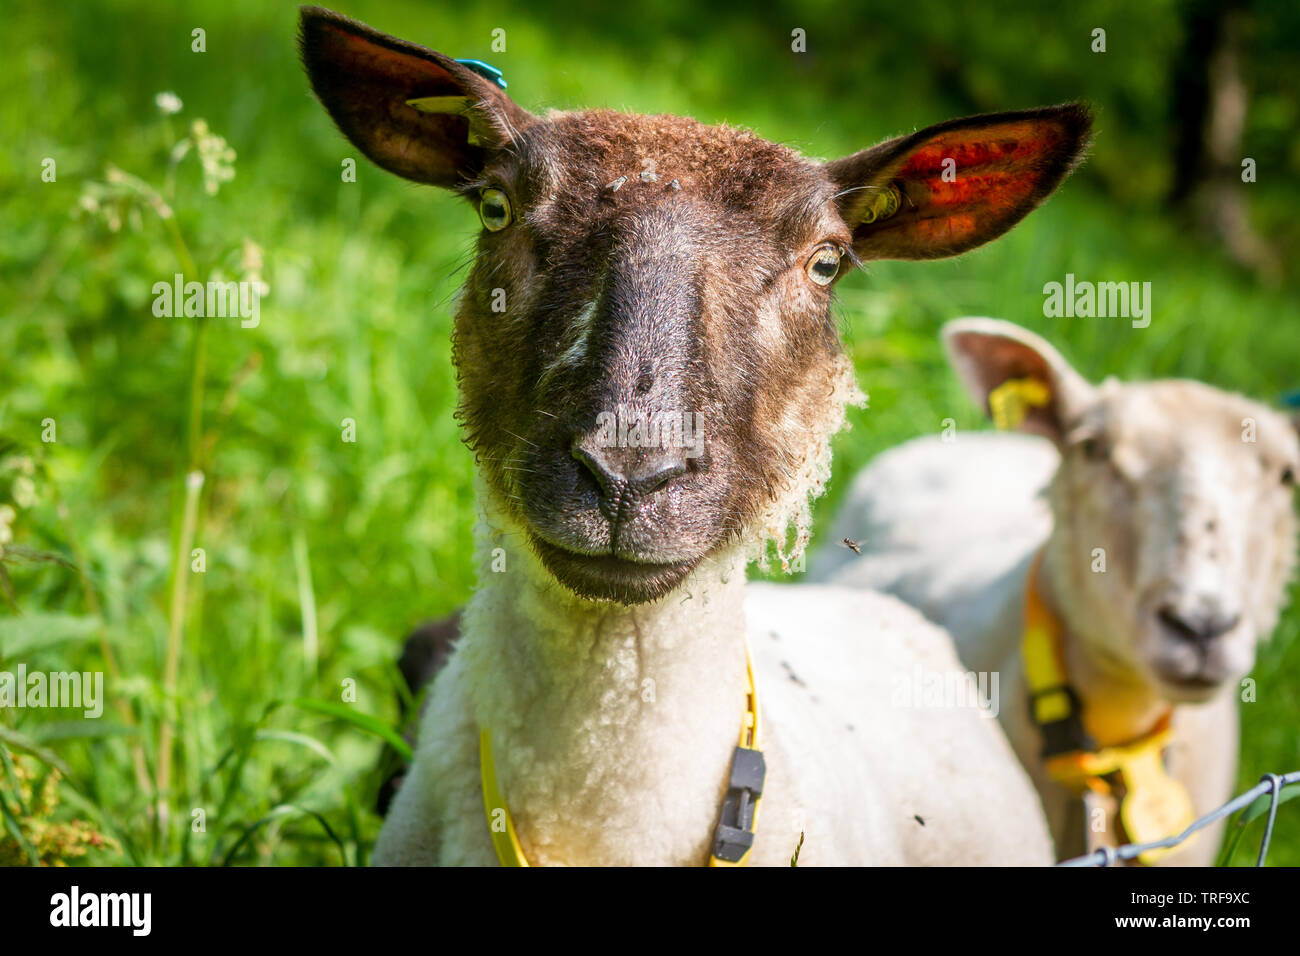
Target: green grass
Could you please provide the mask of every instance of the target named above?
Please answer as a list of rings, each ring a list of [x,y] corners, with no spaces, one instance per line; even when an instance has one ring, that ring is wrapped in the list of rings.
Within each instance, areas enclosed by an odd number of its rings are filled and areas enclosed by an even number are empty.
[[[77,860],[149,863],[364,863],[377,829],[371,767],[396,714],[396,653],[412,624],[464,604],[471,589],[472,460],[458,440],[448,342],[452,303],[477,220],[461,201],[393,179],[360,160],[356,184],[341,183],[340,160],[355,155],[309,96],[293,51],[294,6],[210,0],[187,10],[135,1],[95,9],[40,5],[6,14],[0,81],[0,436],[0,503],[21,498],[5,563],[14,605],[0,598],[0,667],[101,670],[116,660],[101,721],[31,710],[0,713],[0,753],[41,774],[55,761],[64,771],[56,820],[85,819],[115,842]],[[346,11],[398,35],[499,65],[526,107],[602,105],[739,123],[816,155],[837,155],[951,114],[1087,97],[1100,106],[1099,137],[1089,169],[1006,239],[955,262],[877,265],[840,283],[843,332],[871,401],[837,442],[836,479],[817,512],[824,526],[851,474],[882,449],[956,419],[961,427],[983,427],[942,362],[935,334],[942,321],[964,313],[1003,316],[1043,332],[1088,376],[1187,376],[1268,399],[1295,385],[1294,278],[1271,290],[1236,272],[1166,215],[1155,199],[1170,174],[1153,124],[1166,97],[1156,66],[1169,49],[1170,3],[1052,14],[1021,10],[1018,30],[904,9],[842,18],[839,7],[818,0],[755,18],[725,3],[703,18],[695,6],[519,10],[496,2],[448,9],[415,2],[346,4]],[[75,215],[79,199],[109,163],[160,186],[169,146],[200,116],[238,151],[236,178],[209,197],[192,156],[178,166],[173,204],[184,251],[152,212],[114,234],[101,216]],[[1258,661],[1258,701],[1245,706],[1240,786],[1300,766],[1299,615],[1289,612]],[[247,240],[260,246],[270,289],[257,330],[210,321],[196,377],[195,322],[151,315],[151,283],[172,276],[187,252],[201,274],[240,274]],[[1064,276],[1152,282],[1156,313],[1150,328],[1136,331],[1122,320],[1043,319],[1041,285]],[[1259,139],[1287,164],[1255,204],[1284,250],[1295,251],[1294,192],[1300,149],[1275,131],[1294,115],[1294,101],[1262,99]],[[166,827],[154,812],[162,724],[176,728]],[[1280,812],[1272,862],[1300,864],[1300,818],[1293,803]],[[1098,16],[1113,24],[1106,70],[1072,51]],[[1,840],[16,827],[19,788],[0,772]],[[197,465],[205,475],[187,542],[184,475]],[[167,120],[152,105],[158,91],[175,90],[186,109]],[[788,53],[794,26],[809,30],[809,56]],[[492,28],[508,29],[508,54],[490,53]],[[207,30],[207,53],[190,52],[190,29]],[[957,86],[939,68],[952,55],[962,64]],[[192,546],[205,550],[206,572],[189,572]],[[57,182],[40,181],[42,158],[57,160]],[[42,442],[43,419],[55,419],[57,442]],[[191,416],[196,382],[201,418],[196,441]],[[356,442],[342,441],[343,419],[355,420]],[[174,635],[176,680],[165,678]]]

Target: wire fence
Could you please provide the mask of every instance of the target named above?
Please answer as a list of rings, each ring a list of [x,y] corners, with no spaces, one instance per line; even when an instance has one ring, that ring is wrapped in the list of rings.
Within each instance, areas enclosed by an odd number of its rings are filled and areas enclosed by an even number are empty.
[[[1283,775],[1266,774],[1256,786],[1213,811],[1199,818],[1179,834],[1157,841],[1140,844],[1126,844],[1116,847],[1103,847],[1089,854],[1061,862],[1061,867],[1111,866],[1137,858],[1140,854],[1149,850],[1174,847],[1188,839],[1192,834],[1253,804],[1262,797],[1269,795],[1266,825],[1255,866],[1263,866],[1272,836],[1278,808],[1283,799],[1282,792],[1286,787],[1300,784],[1300,770]],[[1259,814],[1244,815],[1239,825],[1243,826]]]

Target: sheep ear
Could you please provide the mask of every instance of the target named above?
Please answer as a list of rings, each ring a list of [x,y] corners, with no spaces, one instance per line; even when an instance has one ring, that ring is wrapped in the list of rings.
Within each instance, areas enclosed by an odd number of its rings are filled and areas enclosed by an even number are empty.
[[[1040,337],[1013,323],[989,318],[962,318],[945,323],[941,336],[950,362],[968,393],[999,426],[1039,434],[1061,444],[1072,425],[1095,400],[1095,388],[1071,367],[1058,351]]]
[[[935,125],[827,164],[827,170],[838,187],[841,216],[853,231],[854,250],[860,259],[934,259],[960,254],[1002,235],[1040,204],[1082,159],[1092,122],[1090,111],[1079,103],[1053,107],[968,117]]]
[[[491,151],[509,143],[515,132],[534,119],[505,95],[494,83],[450,57],[372,30],[360,23],[319,7],[301,8],[300,53],[314,91],[343,134],[372,161],[388,171],[417,182],[452,188],[477,176]]]

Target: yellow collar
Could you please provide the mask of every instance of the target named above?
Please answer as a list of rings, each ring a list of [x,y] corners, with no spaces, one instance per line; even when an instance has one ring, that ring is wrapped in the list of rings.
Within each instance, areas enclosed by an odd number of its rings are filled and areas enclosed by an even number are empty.
[[[1037,587],[1042,553],[1032,560],[1025,587],[1022,656],[1030,697],[1031,718],[1043,734],[1044,745],[1042,757],[1048,775],[1080,796],[1086,793],[1111,794],[1122,788],[1119,817],[1126,839],[1137,843],[1154,842],[1182,832],[1194,819],[1193,808],[1185,787],[1167,773],[1163,755],[1173,738],[1170,707],[1147,734],[1123,745],[1099,747],[1084,728],[1082,701],[1069,683],[1063,644],[1063,628],[1058,618],[1047,608]],[[1146,850],[1138,859],[1145,864],[1154,863],[1169,850]]]
[[[756,831],[758,802],[762,794],[766,768],[759,741],[759,710],[751,655],[746,644],[747,682],[746,705],[737,747],[734,751],[727,791],[724,797],[713,845],[707,865],[719,867],[747,865]],[[500,866],[529,867],[497,778],[489,729],[481,728],[479,749],[482,791],[488,827]]]

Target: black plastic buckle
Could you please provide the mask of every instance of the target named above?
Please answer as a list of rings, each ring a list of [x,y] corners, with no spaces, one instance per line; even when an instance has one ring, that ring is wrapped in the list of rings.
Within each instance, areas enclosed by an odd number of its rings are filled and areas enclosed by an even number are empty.
[[[763,752],[737,746],[734,752],[727,792],[722,803],[720,819],[715,834],[713,855],[724,862],[738,863],[753,845],[754,838],[753,827],[755,806],[763,791],[766,769]]]
[[[1083,726],[1081,716],[1081,701],[1072,687],[1067,684],[1044,689],[1029,696],[1030,719],[1038,725],[1043,737],[1043,747],[1040,758],[1045,759],[1064,753],[1096,750],[1096,743]],[[1063,692],[1070,701],[1069,715],[1059,720],[1038,724],[1036,706],[1039,698]]]

